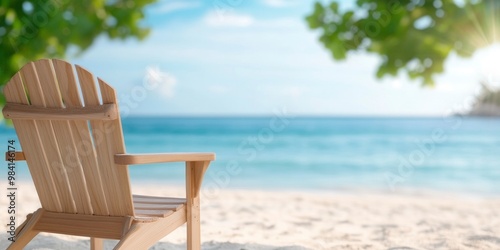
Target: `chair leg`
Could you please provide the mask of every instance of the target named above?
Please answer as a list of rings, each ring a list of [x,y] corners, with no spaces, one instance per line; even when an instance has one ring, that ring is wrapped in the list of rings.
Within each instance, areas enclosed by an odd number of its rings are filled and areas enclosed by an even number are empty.
[[[101,238],[91,238],[90,241],[90,246],[91,250],[103,250],[103,239]]]
[[[186,190],[187,202],[186,206],[187,214],[187,250],[201,250],[200,227],[200,197],[198,188],[200,183],[197,181],[202,174],[206,167],[203,168],[195,165],[199,162],[188,162],[186,165]],[[201,164],[205,164],[202,161]]]
[[[33,213],[31,213],[27,215],[25,220],[22,224],[18,226],[15,232],[15,235],[19,235],[22,230],[31,219],[33,215]]]
[[[200,229],[200,216],[199,197],[196,197],[194,203],[191,207],[188,203],[187,210],[187,249],[190,250],[200,250],[201,248]]]
[[[34,212],[32,216],[28,216],[27,220],[21,225],[22,227],[17,234],[15,238],[15,242],[14,242],[8,246],[7,250],[21,250],[40,232],[33,230],[33,229],[36,224],[41,217],[43,213],[43,209],[40,209],[35,212]]]
[[[177,211],[165,218],[160,218],[152,222],[143,222],[133,223],[130,228],[125,233],[113,250],[146,250],[167,235],[186,222],[186,209],[182,209]]]

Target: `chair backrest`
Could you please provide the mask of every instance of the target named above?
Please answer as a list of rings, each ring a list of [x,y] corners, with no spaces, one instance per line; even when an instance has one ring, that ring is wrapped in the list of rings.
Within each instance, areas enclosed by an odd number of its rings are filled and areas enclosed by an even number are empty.
[[[26,64],[19,72],[15,74],[3,89],[6,99],[3,115],[12,119],[42,206],[46,210],[56,212],[85,214],[89,215],[132,216],[134,212],[129,178],[128,167],[114,164],[114,155],[125,152],[121,123],[117,107],[117,100],[115,90],[100,79],[96,79],[91,73],[79,66],[74,67],[70,63],[55,59],[44,59]],[[100,92],[97,88],[96,80],[99,86]]]

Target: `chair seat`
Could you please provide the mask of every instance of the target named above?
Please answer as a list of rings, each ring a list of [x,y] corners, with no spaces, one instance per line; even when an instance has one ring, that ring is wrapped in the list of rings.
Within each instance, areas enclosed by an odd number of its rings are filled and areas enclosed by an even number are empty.
[[[151,196],[141,195],[133,195],[133,199],[135,214],[136,218],[141,218],[160,217],[164,218],[177,211],[184,208],[186,204],[186,199],[182,198],[162,197]]]

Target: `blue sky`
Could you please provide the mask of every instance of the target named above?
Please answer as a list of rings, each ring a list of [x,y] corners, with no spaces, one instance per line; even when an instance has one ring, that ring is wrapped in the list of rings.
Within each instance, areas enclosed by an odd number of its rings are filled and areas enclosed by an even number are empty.
[[[360,52],[351,54],[347,61],[335,62],[318,41],[318,33],[307,28],[304,18],[312,9],[314,1],[282,0],[254,0],[174,1],[159,1],[148,8],[145,23],[152,28],[151,34],[144,40],[111,41],[103,37],[98,39],[93,46],[80,57],[71,60],[75,63],[81,65],[117,88],[123,113],[138,115],[228,116],[235,115],[271,115],[277,110],[286,109],[290,115],[377,116],[441,116],[468,106],[473,95],[477,92],[479,79],[499,79],[494,69],[500,54],[500,46],[494,46],[478,51],[471,59],[461,59],[451,55],[445,66],[446,73],[436,77],[438,85],[434,88],[422,88],[419,81],[410,81],[403,75],[393,78],[375,79],[375,72],[379,59],[375,56]]]

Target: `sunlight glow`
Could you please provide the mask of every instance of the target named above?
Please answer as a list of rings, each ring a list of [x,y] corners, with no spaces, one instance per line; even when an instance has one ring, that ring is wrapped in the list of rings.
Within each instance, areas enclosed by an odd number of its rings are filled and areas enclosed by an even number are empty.
[[[478,50],[475,56],[474,61],[478,62],[479,71],[491,87],[495,88],[500,89],[500,44],[494,44],[484,49]]]

